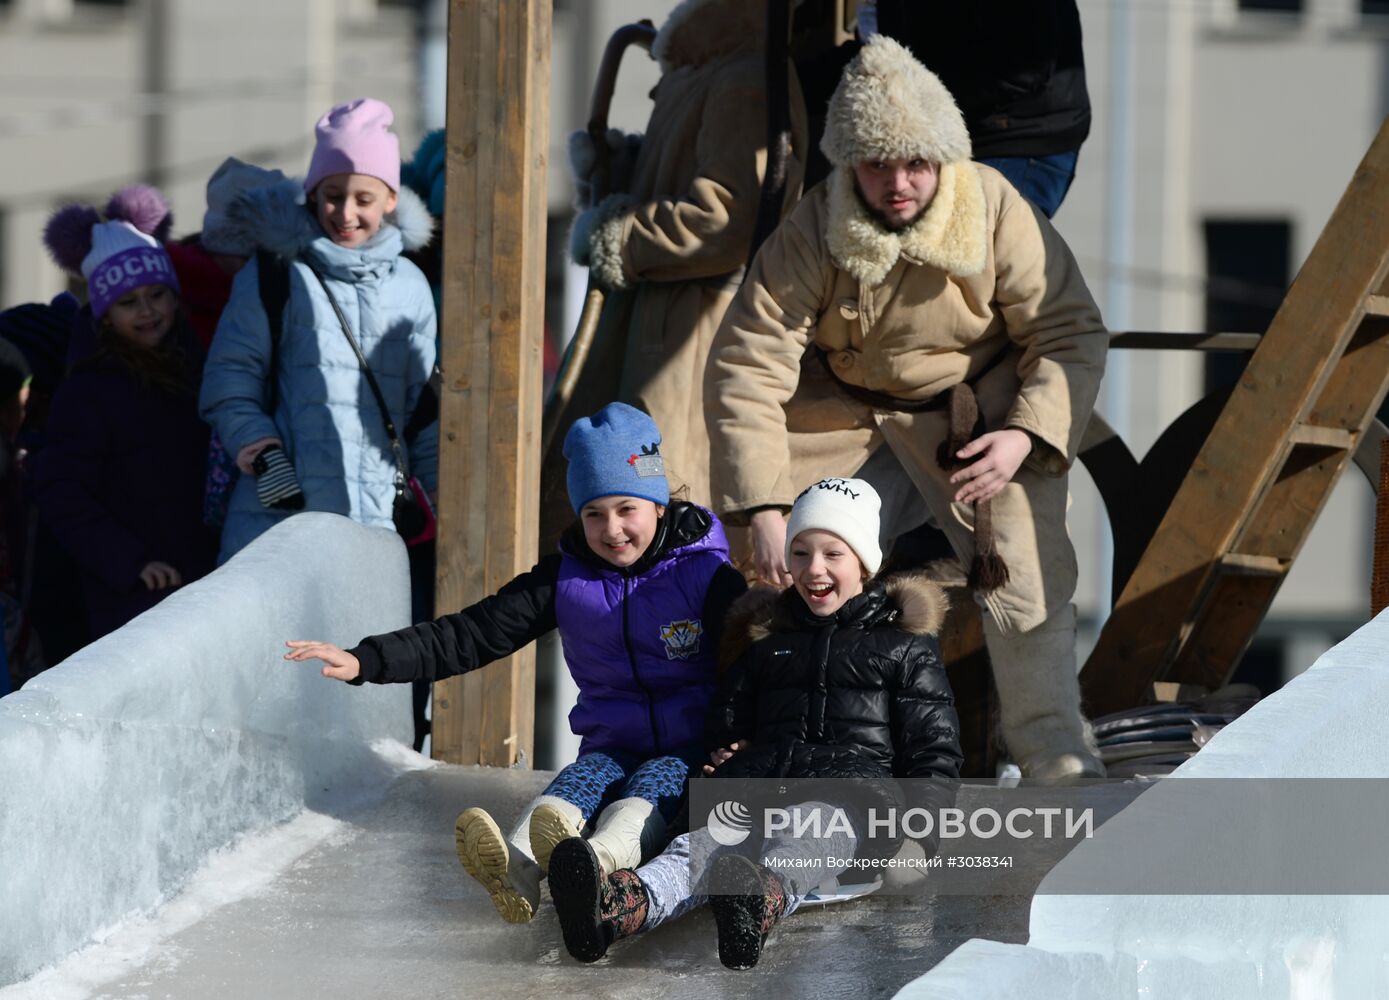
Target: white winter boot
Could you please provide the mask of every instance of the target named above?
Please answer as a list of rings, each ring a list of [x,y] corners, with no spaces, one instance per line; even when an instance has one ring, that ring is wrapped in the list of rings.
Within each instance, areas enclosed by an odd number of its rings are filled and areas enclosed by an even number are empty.
[[[984,635],[999,696],[1003,739],[1027,780],[1041,784],[1066,784],[1083,778],[1103,778],[1106,770],[1095,752],[1091,729],[1081,714],[1075,650],[1075,606],[1070,605],[1027,633],[1002,634],[987,613],[983,614]]]
[[[551,853],[558,843],[570,837],[580,836],[585,824],[584,816],[578,807],[565,799],[551,795],[541,795],[530,806],[528,830],[530,846],[536,861],[542,870],[548,871]]]
[[[650,801],[630,796],[613,802],[598,817],[595,831],[588,841],[595,853],[605,873],[609,875],[621,869],[636,869],[641,863],[644,855],[654,852],[655,843],[666,831],[666,823]]]
[[[539,866],[524,852],[509,844],[490,815],[480,808],[470,808],[457,817],[455,829],[457,854],[465,870],[485,888],[500,915],[509,923],[525,923],[531,920],[539,906],[541,872]]]

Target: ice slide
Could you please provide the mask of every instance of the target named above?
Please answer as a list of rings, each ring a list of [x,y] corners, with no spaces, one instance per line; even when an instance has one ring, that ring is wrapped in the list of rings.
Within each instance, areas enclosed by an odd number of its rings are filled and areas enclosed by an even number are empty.
[[[753,972],[732,974],[718,965],[713,920],[703,912],[617,947],[597,966],[580,966],[563,953],[557,921],[547,904],[530,926],[505,925],[453,856],[453,818],[464,806],[479,805],[507,817],[548,781],[547,773],[436,765],[410,752],[409,692],[405,686],[355,689],[323,679],[311,665],[283,663],[280,642],[288,636],[321,636],[345,645],[408,620],[405,552],[395,535],[318,513],[287,520],[212,575],[0,701],[0,1000],[80,1000],[84,998],[427,997],[736,997],[753,996],[860,997],[890,995],[972,936],[1022,941],[1028,900],[955,897],[938,902],[881,893],[851,904],[802,910],[783,925]]]

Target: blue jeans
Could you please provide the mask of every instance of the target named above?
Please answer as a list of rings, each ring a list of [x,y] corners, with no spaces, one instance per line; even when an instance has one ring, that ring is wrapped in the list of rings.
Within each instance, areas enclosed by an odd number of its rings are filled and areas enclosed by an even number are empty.
[[[984,159],[980,161],[998,170],[1029,200],[1049,218],[1053,217],[1068,191],[1075,176],[1078,150],[1039,157],[1000,157]]]

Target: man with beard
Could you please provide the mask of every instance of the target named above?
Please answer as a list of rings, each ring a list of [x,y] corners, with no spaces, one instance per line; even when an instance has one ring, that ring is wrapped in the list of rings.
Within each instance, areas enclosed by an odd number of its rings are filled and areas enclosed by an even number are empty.
[[[976,540],[976,503],[989,501],[993,542],[1007,572],[975,587],[1000,697],[1003,738],[1028,779],[1043,782],[1104,775],[1079,706],[1075,651],[1075,555],[1066,532],[1067,476],[1098,391],[1109,338],[1070,251],[1048,221],[994,169],[970,162],[970,141],[961,113],[946,88],[897,42],[878,35],[850,63],[830,103],[822,147],[834,169],[826,181],[810,192],[762,248],[716,335],[706,379],[706,414],[711,436],[716,506],[732,521],[751,524],[758,575],[784,584],[784,515],[802,488],[827,476],[875,478],[880,493],[919,496],[966,566],[988,547],[983,524]],[[963,381],[973,387],[985,428],[951,457],[964,468],[941,468],[937,452],[949,433],[946,392]],[[900,520],[883,528],[888,538],[913,525]]]

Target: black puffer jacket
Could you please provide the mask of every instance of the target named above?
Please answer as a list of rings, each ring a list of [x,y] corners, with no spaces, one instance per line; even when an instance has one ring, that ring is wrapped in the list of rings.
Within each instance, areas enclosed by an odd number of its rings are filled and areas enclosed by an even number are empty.
[[[710,750],[744,740],[752,744],[714,771],[714,778],[855,779],[827,784],[818,799],[848,805],[862,816],[867,808],[939,807],[952,803],[962,760],[958,720],[936,637],[948,603],[941,588],[918,574],[902,574],[874,583],[831,616],[816,617],[792,588],[779,594],[761,587],[735,602],[726,626],[726,650],[742,638],[748,644],[725,674],[721,690],[709,712],[705,735]],[[891,853],[901,841],[896,839],[859,847],[861,854]],[[891,778],[933,780],[897,785]]]

